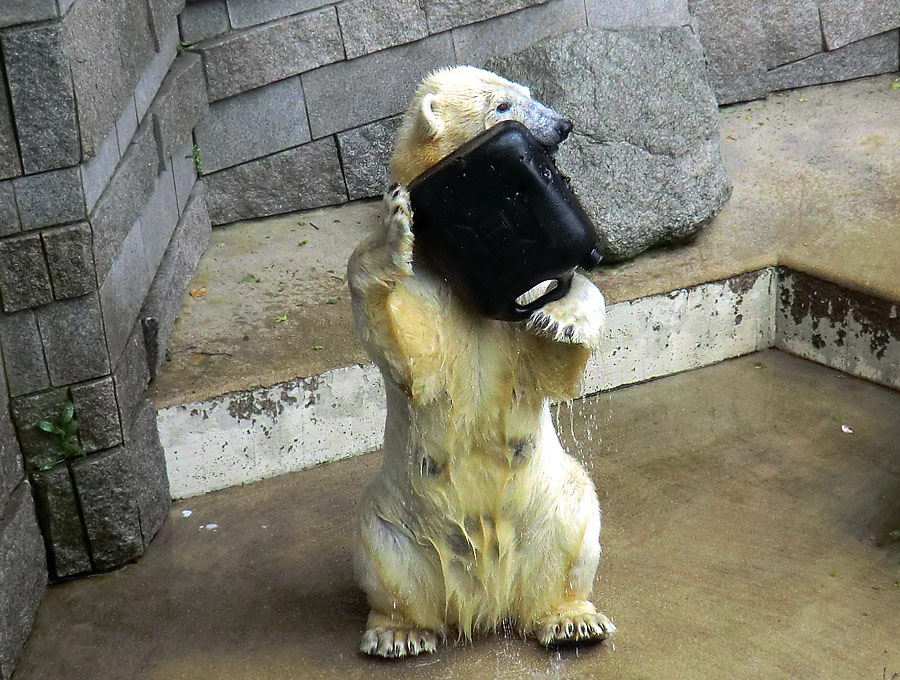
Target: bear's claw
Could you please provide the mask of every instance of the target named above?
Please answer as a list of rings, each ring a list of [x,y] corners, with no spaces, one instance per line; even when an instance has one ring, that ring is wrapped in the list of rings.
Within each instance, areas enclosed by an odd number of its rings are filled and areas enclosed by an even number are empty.
[[[359,648],[365,654],[387,658],[402,658],[408,656],[413,656],[423,653],[433,653],[436,649],[437,639],[434,633],[427,630],[385,626],[366,629]]]
[[[391,253],[391,259],[392,263],[402,275],[412,274],[413,243],[412,224],[412,211],[407,190],[400,185],[393,185],[385,195],[383,200],[387,217],[384,221],[384,240]]]
[[[576,275],[573,279],[571,287],[567,294],[559,300],[553,301],[534,311],[525,323],[527,329],[537,334],[547,336],[556,341],[584,345],[593,350],[599,346],[605,321],[605,304],[602,294],[591,282],[581,275]]]
[[[583,613],[566,612],[557,614],[544,621],[537,630],[537,636],[540,643],[545,646],[551,646],[587,642],[597,642],[607,639],[616,632],[616,628],[612,621],[601,612],[593,611],[588,611]]]

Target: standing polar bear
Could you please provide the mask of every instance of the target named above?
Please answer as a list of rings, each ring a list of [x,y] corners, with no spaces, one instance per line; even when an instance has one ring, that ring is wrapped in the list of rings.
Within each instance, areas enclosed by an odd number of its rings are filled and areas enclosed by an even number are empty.
[[[354,316],[364,344],[382,371],[388,398],[383,467],[363,499],[354,566],[371,608],[360,651],[386,658],[431,652],[452,628],[464,639],[507,622],[547,644],[606,639],[616,628],[588,599],[599,558],[600,511],[594,486],[579,463],[563,451],[551,421],[550,401],[575,397],[587,358],[600,340],[606,306],[598,288],[577,273],[566,296],[535,311],[527,322],[516,324],[484,318],[467,308],[414,244],[411,207],[405,185],[436,162],[499,121],[513,118],[525,124],[540,142],[553,148],[569,134],[572,123],[532,98],[527,88],[475,67],[456,67],[432,73],[419,87],[400,127],[391,164],[391,177],[398,184],[385,195],[383,227],[354,251],[348,269]]]

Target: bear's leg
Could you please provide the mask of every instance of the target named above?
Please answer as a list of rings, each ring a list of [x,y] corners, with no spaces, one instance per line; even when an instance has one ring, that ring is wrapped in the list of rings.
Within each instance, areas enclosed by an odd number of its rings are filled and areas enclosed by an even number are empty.
[[[360,651],[367,654],[391,658],[397,658],[435,651],[438,636],[444,637],[445,629],[443,618],[443,582],[440,576],[440,568],[422,552],[426,548],[412,540],[406,532],[384,519],[374,510],[364,513],[361,528],[361,540],[357,544],[355,558],[358,580],[367,594],[371,612],[360,645]]]

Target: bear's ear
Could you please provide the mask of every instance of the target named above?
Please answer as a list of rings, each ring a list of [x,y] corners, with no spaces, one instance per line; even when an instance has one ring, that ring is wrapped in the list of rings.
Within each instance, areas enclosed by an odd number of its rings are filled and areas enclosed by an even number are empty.
[[[423,98],[421,104],[421,118],[424,135],[427,138],[435,137],[443,132],[444,128],[444,123],[440,116],[439,111],[440,100],[439,96],[433,93],[428,93]]]

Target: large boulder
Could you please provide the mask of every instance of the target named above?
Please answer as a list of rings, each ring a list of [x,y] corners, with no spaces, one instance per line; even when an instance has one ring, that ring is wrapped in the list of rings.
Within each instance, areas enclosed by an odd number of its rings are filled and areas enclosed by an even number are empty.
[[[715,216],[730,196],[731,187],[721,159],[717,103],[709,82],[703,49],[689,27],[628,29],[613,31],[584,29],[549,38],[517,53],[491,59],[486,68],[529,86],[538,99],[574,120],[575,128],[569,140],[560,147],[556,161],[598,229],[607,262],[628,259],[649,248],[688,240]]]

